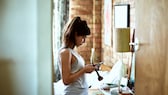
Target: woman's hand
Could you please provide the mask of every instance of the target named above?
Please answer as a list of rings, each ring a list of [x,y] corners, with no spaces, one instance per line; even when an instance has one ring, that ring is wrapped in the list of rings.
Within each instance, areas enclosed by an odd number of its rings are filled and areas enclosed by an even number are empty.
[[[86,64],[88,65],[85,65],[84,69],[86,73],[90,73],[94,71],[96,68],[96,67],[90,64]]]

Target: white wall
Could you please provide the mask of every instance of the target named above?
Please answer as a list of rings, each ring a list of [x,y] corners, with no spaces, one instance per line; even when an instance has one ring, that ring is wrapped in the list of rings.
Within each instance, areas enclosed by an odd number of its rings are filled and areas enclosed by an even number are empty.
[[[51,95],[51,89],[52,85],[51,76],[51,20],[51,1],[47,0],[42,0],[44,1],[38,0],[1,0],[0,3],[0,85],[0,95]]]
[[[37,14],[38,20],[38,88],[38,95],[51,95],[52,93],[52,61],[52,52],[51,47],[52,41],[51,35],[52,37],[51,22],[52,24],[51,13],[51,1],[53,0],[38,0],[38,16]]]

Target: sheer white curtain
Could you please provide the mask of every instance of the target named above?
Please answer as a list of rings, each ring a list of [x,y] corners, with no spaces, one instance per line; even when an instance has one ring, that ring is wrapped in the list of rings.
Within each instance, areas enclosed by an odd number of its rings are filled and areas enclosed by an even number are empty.
[[[57,57],[58,49],[61,47],[62,33],[63,28],[66,23],[68,19],[69,13],[69,0],[53,0],[54,4],[53,2],[53,61],[54,71],[53,78],[54,76],[54,81],[58,81],[60,76],[59,75],[57,63]]]

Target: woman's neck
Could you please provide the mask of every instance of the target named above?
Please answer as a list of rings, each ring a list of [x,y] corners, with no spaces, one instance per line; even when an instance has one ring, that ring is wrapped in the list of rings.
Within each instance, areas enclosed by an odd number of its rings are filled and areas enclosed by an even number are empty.
[[[63,47],[68,48],[74,49],[75,47],[75,45],[68,45],[70,46],[63,45]]]

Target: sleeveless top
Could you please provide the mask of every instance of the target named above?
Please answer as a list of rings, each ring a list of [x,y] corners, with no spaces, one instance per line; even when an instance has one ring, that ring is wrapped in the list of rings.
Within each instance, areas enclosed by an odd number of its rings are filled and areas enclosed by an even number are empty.
[[[86,80],[85,74],[84,74],[80,76],[77,80],[72,83],[68,85],[64,85],[64,94],[62,95],[88,95],[88,86]],[[65,48],[68,49],[71,53],[72,55],[76,57],[76,62],[71,65],[71,73],[73,73],[77,72],[85,66],[85,64],[84,60],[77,52],[70,48]],[[58,55],[59,57],[58,61],[59,63],[59,69],[61,73],[62,71],[61,66],[62,68],[61,64],[62,64],[60,60],[60,54]],[[62,77],[62,72],[61,74]]]

